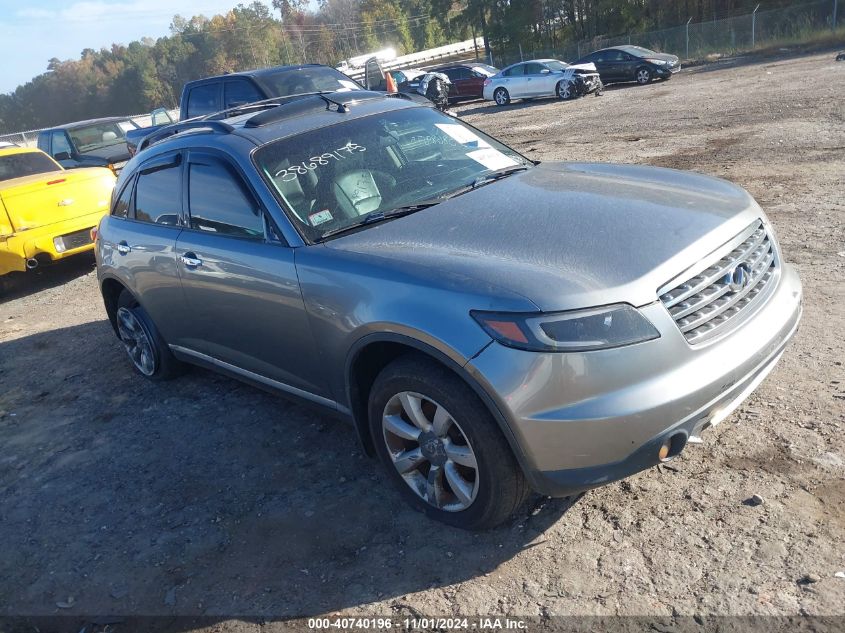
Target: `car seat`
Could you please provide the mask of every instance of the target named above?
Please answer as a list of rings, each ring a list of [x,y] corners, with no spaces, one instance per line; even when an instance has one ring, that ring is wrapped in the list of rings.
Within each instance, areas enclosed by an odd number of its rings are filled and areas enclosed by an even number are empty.
[[[118,138],[116,133],[112,131],[107,131],[102,134],[102,140],[103,142],[116,140]]]
[[[315,205],[315,197],[314,193],[317,182],[317,177],[313,171],[309,170],[307,174],[299,175],[292,179],[285,180],[275,177],[273,179],[274,183],[284,199],[297,217],[302,222],[308,224],[307,216],[311,214]],[[290,161],[285,159],[277,165],[275,173],[279,173],[290,167]]]

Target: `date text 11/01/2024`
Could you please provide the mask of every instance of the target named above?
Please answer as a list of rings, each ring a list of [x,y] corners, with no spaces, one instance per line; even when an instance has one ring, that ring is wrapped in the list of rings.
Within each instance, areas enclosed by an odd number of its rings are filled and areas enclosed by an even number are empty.
[[[314,630],[326,629],[353,630],[389,630],[394,628],[408,630],[471,630],[482,631],[505,630],[526,630],[526,624],[522,619],[504,617],[450,618],[425,617],[415,618],[365,617],[361,618],[345,617],[347,618],[308,618],[308,628]]]

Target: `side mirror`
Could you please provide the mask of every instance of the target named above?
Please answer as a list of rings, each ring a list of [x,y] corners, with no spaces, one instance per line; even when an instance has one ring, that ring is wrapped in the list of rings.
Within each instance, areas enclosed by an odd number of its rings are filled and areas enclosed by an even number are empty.
[[[61,152],[54,154],[53,158],[57,161],[69,160],[72,158],[71,157],[70,153],[66,152]]]

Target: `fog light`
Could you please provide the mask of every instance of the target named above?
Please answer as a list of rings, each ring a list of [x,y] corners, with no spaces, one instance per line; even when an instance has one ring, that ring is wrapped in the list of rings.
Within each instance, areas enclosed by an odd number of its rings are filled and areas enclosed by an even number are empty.
[[[64,242],[63,237],[57,237],[53,239],[55,249],[58,253],[62,253],[66,250],[66,246]]]

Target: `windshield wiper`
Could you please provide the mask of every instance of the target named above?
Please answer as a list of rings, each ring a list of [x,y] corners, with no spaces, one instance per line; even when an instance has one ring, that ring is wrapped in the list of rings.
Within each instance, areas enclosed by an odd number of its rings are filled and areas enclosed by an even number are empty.
[[[527,170],[530,167],[526,165],[516,165],[498,169],[477,177],[471,183],[462,186],[454,190],[444,193],[439,197],[446,199],[458,196],[495,181],[510,175],[514,173]]]
[[[321,241],[329,237],[353,230],[360,227],[385,221],[410,214],[435,205],[441,203],[442,199],[428,200],[383,211],[372,212],[364,216],[353,224],[338,228],[328,231],[321,236]]]
[[[529,166],[523,165],[514,165],[491,171],[492,172],[477,177],[472,183],[471,188],[476,188],[484,184],[498,180],[514,173],[527,170]]]

